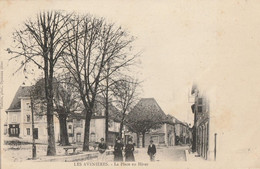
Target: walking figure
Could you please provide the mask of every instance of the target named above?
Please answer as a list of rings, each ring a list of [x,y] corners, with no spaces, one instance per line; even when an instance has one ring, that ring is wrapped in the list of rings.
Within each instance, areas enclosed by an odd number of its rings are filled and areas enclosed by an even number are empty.
[[[132,143],[132,139],[131,141],[129,138],[128,143],[125,148],[125,161],[135,161],[134,154],[134,145]]]
[[[123,144],[121,142],[120,138],[117,138],[116,143],[114,147],[114,161],[123,161],[123,154],[122,156]]]
[[[148,147],[148,151],[147,152],[150,158],[150,161],[154,161],[156,152],[156,147],[153,143],[153,139],[152,141],[151,139],[150,144]]]
[[[101,138],[101,142],[98,147],[99,154],[98,159],[100,161],[105,161],[106,159],[106,152],[107,146],[105,142],[104,143],[104,138]]]

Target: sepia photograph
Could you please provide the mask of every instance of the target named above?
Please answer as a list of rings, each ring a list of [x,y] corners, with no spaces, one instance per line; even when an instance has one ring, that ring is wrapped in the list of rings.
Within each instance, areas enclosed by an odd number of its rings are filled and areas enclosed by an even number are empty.
[[[129,1],[109,0],[105,1],[81,0],[41,0],[37,1],[27,0],[1,0],[0,5],[0,89],[1,169],[29,168],[111,168],[183,168],[187,169],[208,168],[260,169],[260,137],[259,133],[260,83],[260,2],[252,0],[208,1],[194,0],[161,1],[153,0]]]

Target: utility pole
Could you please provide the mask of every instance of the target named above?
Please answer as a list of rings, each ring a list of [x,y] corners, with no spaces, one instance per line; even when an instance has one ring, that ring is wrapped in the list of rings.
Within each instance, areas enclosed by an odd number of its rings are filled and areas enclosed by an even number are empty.
[[[36,158],[36,147],[35,143],[34,130],[34,108],[32,107],[34,107],[32,95],[31,96],[30,98],[31,102],[31,108],[32,122],[32,159],[35,160]]]
[[[216,155],[217,149],[216,151],[217,147],[217,133],[215,133],[214,142],[215,142],[214,149],[214,159],[216,162]]]

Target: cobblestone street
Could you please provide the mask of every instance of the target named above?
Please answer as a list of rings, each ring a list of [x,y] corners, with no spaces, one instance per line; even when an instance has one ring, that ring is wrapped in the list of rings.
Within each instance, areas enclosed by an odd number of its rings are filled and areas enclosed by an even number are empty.
[[[157,152],[156,154],[155,161],[159,162],[162,161],[186,161],[185,154],[185,150],[188,149],[188,146],[173,146],[171,147],[165,147],[157,148]],[[149,162],[149,157],[147,154],[147,149],[145,148],[139,148],[137,153],[135,153],[135,158],[136,162]],[[113,155],[108,155],[106,159],[107,161],[112,162],[113,160]],[[92,159],[92,161],[97,161],[97,157],[96,159]]]

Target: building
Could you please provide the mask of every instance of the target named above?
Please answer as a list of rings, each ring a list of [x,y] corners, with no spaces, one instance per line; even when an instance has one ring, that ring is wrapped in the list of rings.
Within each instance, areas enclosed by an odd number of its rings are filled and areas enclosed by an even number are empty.
[[[145,133],[145,142],[144,140],[145,145],[149,145],[151,139],[152,141],[153,139],[154,144],[158,146],[170,146],[175,145],[175,141],[174,124],[172,121],[167,119],[167,117],[154,98],[142,98],[136,105],[132,111],[136,111],[134,110],[137,109],[144,111],[148,110],[147,111],[146,113],[151,113],[153,112],[149,112],[149,108],[153,107],[157,110],[155,112],[159,113],[162,117],[163,119],[161,127],[157,129],[152,129],[148,132]],[[137,143],[138,141],[137,135],[136,133],[126,132],[126,141],[129,137],[133,138],[134,143],[138,144]],[[140,135],[139,138],[139,145],[142,145],[143,139],[142,141],[143,137],[141,133]]]
[[[34,133],[36,141],[37,142],[41,142],[46,143],[47,141],[47,121],[46,117],[43,112],[34,112],[34,131],[32,131],[32,114],[31,110],[30,91],[31,87],[29,86],[20,86],[15,95],[10,106],[9,107],[6,111],[7,116],[7,120],[5,126],[5,134],[9,136],[10,137],[18,137],[25,140],[25,141],[29,141],[32,140],[32,134]],[[54,118],[55,138],[57,142],[59,138],[59,126],[58,119]]]
[[[98,96],[98,100],[95,106],[94,114],[92,116],[90,123],[90,135],[89,137],[90,145],[100,141],[101,138],[105,138],[105,108],[101,102],[102,98]],[[71,117],[70,117],[67,124],[68,128],[68,132],[69,138],[70,143],[75,143],[79,144],[83,143],[84,139],[85,121],[85,111],[82,111],[78,113],[73,114],[75,115]],[[108,145],[111,145],[110,146],[115,144],[116,137],[119,135],[120,121],[118,110],[111,104],[109,104],[109,118],[108,139]]]
[[[43,143],[47,143],[47,121],[44,108],[36,108],[36,111],[34,113],[34,132],[32,130],[32,114],[31,107],[30,92],[31,86],[20,86],[16,93],[10,106],[6,111],[7,117],[5,125],[5,134],[9,137],[17,137],[25,141],[32,141],[32,134],[34,133],[35,135],[36,142]],[[76,143],[81,144],[84,140],[85,114],[82,110],[75,113],[67,119],[67,129],[70,143]],[[105,138],[105,108],[100,102],[95,105],[95,111],[90,122],[90,143],[100,142],[100,138]],[[115,140],[119,133],[120,119],[118,114],[118,110],[111,104],[109,106],[109,128],[108,139],[109,145],[114,145]],[[54,123],[55,141],[59,143],[60,137],[60,129],[58,117],[54,116]]]
[[[166,115],[169,116],[171,120],[174,125],[175,142],[174,146],[175,145],[190,144],[191,142],[192,135],[190,129],[189,125],[186,123],[179,120],[175,117],[174,116]]]
[[[207,160],[212,160],[213,158],[213,154],[215,154],[214,141],[214,134],[210,132],[211,123],[210,122],[210,113],[209,100],[206,95],[206,94],[201,91],[197,86],[198,85],[193,85],[191,93],[194,97],[194,103],[191,107],[192,111],[194,115],[194,124],[192,132],[193,132],[193,139],[192,148],[193,152],[197,152],[201,157]]]

